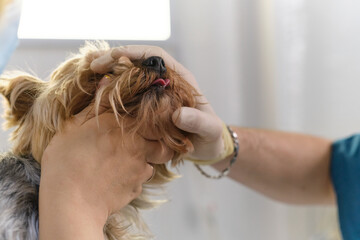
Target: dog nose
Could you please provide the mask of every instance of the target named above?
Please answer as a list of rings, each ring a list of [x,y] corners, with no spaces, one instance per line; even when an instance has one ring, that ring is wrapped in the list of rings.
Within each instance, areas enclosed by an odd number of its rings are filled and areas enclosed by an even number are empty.
[[[157,71],[161,75],[165,73],[166,71],[166,69],[164,61],[161,57],[156,56],[152,56],[143,61],[142,65],[152,70]]]

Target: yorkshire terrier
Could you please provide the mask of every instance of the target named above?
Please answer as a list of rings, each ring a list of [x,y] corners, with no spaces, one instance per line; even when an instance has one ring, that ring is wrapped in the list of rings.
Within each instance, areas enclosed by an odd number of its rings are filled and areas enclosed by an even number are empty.
[[[195,97],[199,93],[177,73],[166,65],[160,56],[155,56],[133,60],[126,57],[121,57],[106,75],[110,81],[106,84],[99,84],[105,75],[95,73],[90,70],[90,65],[94,58],[110,50],[108,43],[88,43],[75,55],[61,64],[50,76],[50,81],[46,82],[27,74],[17,74],[11,77],[3,75],[0,79],[0,93],[4,95],[8,106],[5,113],[6,127],[15,127],[10,138],[13,145],[11,153],[3,154],[0,161],[0,239],[6,239],[33,240],[38,239],[38,194],[42,154],[52,138],[56,133],[62,131],[65,122],[91,104],[98,107],[105,97],[109,105],[109,109],[117,120],[120,126],[125,128],[134,134],[141,133],[145,131],[155,133],[162,143],[174,151],[174,156],[171,162],[172,166],[177,165],[182,159],[183,154],[192,149],[192,145],[186,133],[174,126],[172,119],[172,115],[175,110],[183,106],[192,107],[196,105]],[[165,164],[154,165],[156,172],[152,180],[144,185],[143,193],[126,207],[110,216],[104,227],[104,238],[109,240],[130,239],[150,239],[151,235],[139,214],[138,209],[152,208],[159,203],[150,199],[150,190],[174,179],[176,175],[169,171]],[[123,121],[130,118],[134,121]]]

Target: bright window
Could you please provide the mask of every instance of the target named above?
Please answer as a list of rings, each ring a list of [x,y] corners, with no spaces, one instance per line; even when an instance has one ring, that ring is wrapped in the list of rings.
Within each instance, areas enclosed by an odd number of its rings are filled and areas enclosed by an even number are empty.
[[[94,0],[24,0],[22,10],[19,29],[19,38],[24,39],[93,39],[116,40],[165,40],[169,38],[171,33],[170,24],[170,0],[102,0],[98,1]]]

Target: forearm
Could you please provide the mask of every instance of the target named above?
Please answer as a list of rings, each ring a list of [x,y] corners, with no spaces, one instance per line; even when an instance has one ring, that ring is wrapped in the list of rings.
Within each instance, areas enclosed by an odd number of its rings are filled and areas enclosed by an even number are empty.
[[[80,195],[73,191],[71,193],[69,188],[64,188],[59,184],[47,184],[42,175],[42,183],[40,184],[39,203],[39,232],[40,240],[58,240],[56,239],[63,240],[83,239],[89,240],[93,239],[95,240],[104,239],[103,231],[103,227],[106,220],[105,214],[101,213],[95,207],[91,207]]]
[[[233,127],[239,137],[239,143],[240,147],[237,161],[232,167],[229,176],[235,180],[271,198],[288,203],[301,204],[325,204],[334,202],[334,195],[329,170],[331,146],[331,141],[307,135],[252,129],[239,128]],[[226,160],[214,165],[214,167],[220,170],[227,166],[228,162]]]

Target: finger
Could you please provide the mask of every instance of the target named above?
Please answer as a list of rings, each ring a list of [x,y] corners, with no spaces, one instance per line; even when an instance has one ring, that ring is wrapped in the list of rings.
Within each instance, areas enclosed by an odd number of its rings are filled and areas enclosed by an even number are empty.
[[[193,75],[182,65],[176,61],[176,60],[160,47],[144,45],[129,45],[116,48],[112,50],[111,54],[113,59],[117,59],[121,57],[121,56],[125,56],[131,59],[147,58],[153,56],[159,56],[163,58],[166,64],[176,71],[187,81],[194,87],[196,88],[200,95],[196,98],[198,103],[197,108],[203,111],[214,114],[214,111],[210,105],[207,100],[201,92],[197,83]]]
[[[112,68],[114,64],[121,56],[125,56],[131,59],[131,60],[144,58],[148,58],[152,56],[159,56],[163,58],[167,66],[168,66],[172,69],[178,73],[187,81],[200,92],[199,86],[191,72],[186,69],[183,65],[179,63],[170,55],[160,47],[143,45],[128,45],[115,48],[103,55],[97,58],[91,63],[90,68],[95,72],[103,74],[109,72]]]
[[[161,48],[156,46],[140,45],[129,45],[115,48],[111,51],[111,56],[113,59],[117,59],[123,56],[125,56],[132,60],[136,59],[147,58],[154,56],[158,56],[164,59],[166,65],[180,74],[195,87],[198,88],[198,85],[191,73],[181,64],[174,59],[174,58]]]
[[[159,56],[163,58],[165,62],[169,64],[173,64],[175,61],[168,53],[161,48],[160,47],[144,45],[126,45],[128,46],[123,46],[116,48],[115,47],[111,53],[111,55],[113,59],[117,59],[121,57],[121,56],[125,56],[132,60],[136,59],[147,58],[153,56]]]
[[[134,60],[134,59],[147,58],[151,56],[159,56],[163,57],[165,62],[168,64],[174,65],[174,59],[159,47],[155,47],[143,45],[131,45],[127,46],[123,46],[115,48],[109,51],[103,55],[93,60],[90,66],[90,69],[98,73],[105,73],[111,70],[113,63],[122,56],[126,56],[131,59]]]
[[[172,120],[177,127],[187,132],[193,133],[197,134],[203,138],[209,140],[214,140],[221,136],[222,132],[222,124],[220,119],[213,115],[199,110],[194,108],[184,107],[175,111],[172,116]]]
[[[148,174],[149,170],[147,170],[147,175],[148,175],[145,182],[143,183],[147,183],[151,181],[155,175],[156,171],[154,167],[150,164],[146,164],[149,166],[150,166],[151,170],[151,175],[149,176]]]
[[[106,73],[110,71],[114,63],[114,58],[112,58],[112,54],[111,56],[113,50],[110,50],[103,55],[93,60],[90,65],[90,69],[95,72],[98,73],[102,74]]]
[[[105,86],[109,84],[111,81],[111,79],[109,75],[105,75],[100,81],[97,87],[95,99],[95,105],[94,112],[92,112],[96,115],[99,115],[103,113],[108,111],[111,107],[108,96],[108,94],[104,94],[103,92],[105,88]],[[99,102],[98,104],[96,103]]]

